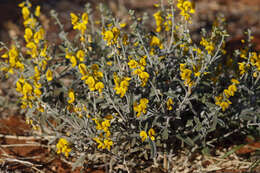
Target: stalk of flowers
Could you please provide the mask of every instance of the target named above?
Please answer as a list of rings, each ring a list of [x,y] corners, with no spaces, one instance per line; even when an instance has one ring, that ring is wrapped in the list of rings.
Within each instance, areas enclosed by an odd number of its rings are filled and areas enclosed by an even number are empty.
[[[98,144],[97,148],[100,149],[105,149],[110,150],[113,144],[113,142],[110,137],[111,135],[111,133],[109,129],[110,125],[110,123],[112,116],[106,116],[104,120],[103,121],[96,118],[92,118],[96,125],[96,129],[98,132],[98,137],[94,137],[93,140]]]
[[[187,0],[178,0],[177,7],[181,10],[180,15],[182,15],[186,21],[189,21],[187,22],[191,23],[190,18],[191,20],[191,14],[195,13],[194,6],[194,5],[191,1]]]
[[[75,13],[70,13],[71,18],[71,22],[73,26],[74,31],[75,30],[79,30],[81,35],[80,36],[80,41],[83,42],[85,41],[85,32],[87,28],[88,20],[88,14],[84,12],[85,13],[82,13],[80,21],[79,18]]]
[[[138,63],[136,60],[132,59],[128,62],[128,67],[129,65],[130,69],[134,69],[132,73],[133,75],[137,75],[139,78],[141,82],[141,86],[143,87],[147,85],[146,84],[149,78],[149,74],[145,71],[146,63],[147,65],[146,61],[146,57],[148,56],[144,56],[141,58],[140,59]]]
[[[150,55],[155,55],[156,52],[155,51],[156,48],[158,48],[162,50],[163,48],[164,50],[164,47],[161,40],[156,36],[153,35],[150,40],[150,53],[149,51]]]
[[[159,11],[153,14],[153,15],[156,22],[156,32],[161,32],[162,30],[163,22],[163,18],[161,16],[161,11]]]
[[[205,50],[207,50],[208,54],[212,55],[212,54],[214,50],[214,46],[215,46],[213,42],[211,41],[207,41],[203,36],[202,39],[200,43],[203,47],[204,45]]]
[[[96,64],[91,65],[90,69],[88,69],[86,65],[82,63],[78,65],[78,68],[81,74],[82,75],[81,80],[85,81],[85,84],[87,84],[89,88],[90,91],[97,91],[101,94],[104,87],[104,85],[102,81],[101,80],[103,77],[103,73],[99,70],[99,66]]]
[[[191,79],[192,71],[190,69],[186,68],[186,64],[180,64],[180,74],[181,78],[184,82],[184,85],[189,87],[190,88],[192,87],[193,83]]]
[[[129,77],[118,77],[117,73],[114,73],[114,77],[113,75],[115,85],[114,89],[116,92],[116,94],[120,95],[121,98],[125,95],[128,89],[129,83],[129,81],[132,79]]]
[[[259,75],[260,67],[260,53],[258,56],[256,52],[248,52],[248,56],[247,57],[247,53],[242,51],[240,55],[240,57],[245,61],[239,62],[238,63],[239,72],[241,76],[248,72],[250,68],[251,69],[253,70],[253,77],[255,77],[255,78]]]
[[[232,96],[234,96],[234,95],[237,90],[237,86],[240,82],[239,81],[235,79],[231,79],[231,83],[233,84],[229,85],[227,89],[223,89],[225,90],[220,95],[215,97],[215,104],[221,107],[222,109],[222,111],[224,111],[233,103],[228,99]]]
[[[48,45],[46,40],[45,42],[45,31],[41,25],[39,25],[37,19],[40,15],[40,6],[36,6],[34,13],[31,13],[32,7],[30,3],[27,1],[19,4],[22,9],[22,13],[24,20],[25,31],[24,32],[24,37],[26,45],[27,50],[26,51],[27,56],[34,66],[34,76],[20,76],[20,79],[16,82],[16,86],[17,86],[16,90],[22,94],[21,101],[22,105],[21,106],[24,110],[29,105],[30,109],[32,107],[32,103],[36,104],[40,112],[44,112],[44,109],[40,102],[37,102],[36,99],[41,97],[42,93],[41,89],[42,85],[40,81],[42,74],[46,71],[47,63],[51,59],[47,52]],[[47,81],[51,81],[53,77],[52,76],[52,72],[49,68],[46,73],[46,77]]]

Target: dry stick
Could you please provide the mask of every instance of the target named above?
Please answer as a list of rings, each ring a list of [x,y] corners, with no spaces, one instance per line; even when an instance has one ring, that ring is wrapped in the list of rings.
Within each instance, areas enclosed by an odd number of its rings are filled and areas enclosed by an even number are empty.
[[[0,134],[0,138],[12,139],[21,140],[48,140],[54,138],[54,136],[47,136],[43,137],[33,136],[20,136],[8,135]]]
[[[30,144],[12,144],[0,145],[0,147],[6,148],[11,147],[22,147],[35,146],[39,146],[48,148],[48,146],[47,145],[43,145],[38,143],[34,143]]]
[[[15,157],[11,155],[10,155],[5,152],[5,150],[3,150],[0,146],[0,150],[5,154],[2,154],[2,156],[8,157],[10,158],[3,158],[4,161],[8,161],[11,162],[15,161],[23,164],[26,163],[32,166],[32,170],[33,169],[39,172],[43,173],[43,172],[35,167],[36,166],[43,166],[41,165],[36,165],[27,161],[22,161],[17,159],[13,159],[9,157]]]
[[[168,161],[166,152],[165,150],[164,152],[164,156],[162,157],[164,157],[163,161],[163,165],[164,171],[168,171]],[[164,147],[166,151],[166,145],[166,144],[164,144]]]
[[[18,159],[4,158],[5,161],[13,162],[17,162],[27,166],[31,166],[31,168],[41,173],[45,173],[34,166],[43,166],[41,165],[36,165],[28,161],[18,160]]]

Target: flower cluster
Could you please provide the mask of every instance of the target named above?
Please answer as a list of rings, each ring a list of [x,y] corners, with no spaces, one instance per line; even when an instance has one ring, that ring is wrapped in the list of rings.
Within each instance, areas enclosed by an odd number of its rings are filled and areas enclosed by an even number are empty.
[[[222,109],[222,111],[224,111],[228,108],[231,103],[232,105],[232,103],[229,99],[229,97],[234,96],[234,95],[237,90],[237,86],[240,82],[239,81],[235,79],[231,79],[231,82],[232,84],[228,86],[228,89],[224,89],[223,93],[220,95],[215,97],[215,104],[221,107]]]
[[[8,64],[8,67],[2,67],[0,70],[1,71],[3,71],[7,73],[14,74],[14,70],[18,70],[22,72],[24,69],[24,65],[21,61],[20,59],[19,61],[19,53],[16,47],[13,45],[11,49],[3,54],[1,57],[4,59],[6,64]]]
[[[80,31],[81,35],[80,39],[82,42],[86,40],[85,39],[84,34],[87,28],[88,20],[88,15],[87,13],[83,13],[81,17],[81,20],[79,20],[79,17],[75,14],[74,13],[70,13],[71,18],[71,22],[73,26],[73,29],[78,30]]]
[[[238,66],[240,75],[244,75],[247,71],[253,67],[253,76],[256,77],[260,74],[259,71],[260,73],[260,54],[256,55],[258,54],[255,52],[249,52],[243,49],[241,52],[240,57],[245,61],[239,62],[238,61]],[[248,53],[248,57],[247,55]]]
[[[187,86],[191,87],[193,84],[192,80],[191,79],[192,71],[190,69],[186,68],[186,64],[180,64],[180,74],[181,78],[184,82],[184,85]]]
[[[115,85],[114,90],[117,92],[115,93],[120,95],[120,97],[123,97],[126,93],[127,89],[128,91],[129,81],[132,79],[129,77],[124,77],[122,78],[118,77],[117,73],[114,73],[114,77],[113,75]]]
[[[208,41],[204,38],[202,36],[202,39],[200,43],[201,45],[205,47],[205,50],[207,50],[208,54],[212,55],[211,54],[213,53],[214,49],[214,45],[212,41]]]
[[[70,148],[69,143],[65,138],[60,138],[57,144],[56,145],[57,150],[57,154],[63,153],[66,157],[68,157],[70,152],[71,152],[72,149]]]
[[[107,43],[108,46],[112,45],[116,45],[115,44],[119,47],[120,47],[118,42],[119,34],[120,36],[120,31],[117,27],[113,27],[113,28],[109,30],[105,30],[102,32],[103,38]]]
[[[152,127],[151,130],[150,128],[147,135],[147,132],[145,131],[141,131],[140,134],[141,139],[143,142],[148,139],[148,135],[149,136],[149,139],[153,141],[155,140],[154,134],[155,136],[155,131]]]
[[[101,80],[103,77],[103,73],[99,70],[99,66],[97,64],[93,64],[90,68],[89,70],[86,65],[82,63],[78,65],[79,70],[81,74],[82,75],[81,80],[85,81],[85,84],[87,84],[89,88],[90,91],[94,91],[97,90],[101,95],[102,89],[103,91],[104,86],[103,82]]]
[[[170,111],[174,109],[173,108],[172,106],[174,103],[172,99],[173,98],[170,98],[166,101],[167,109],[168,110]]]
[[[79,49],[76,53],[75,55],[73,52],[71,52],[67,51],[66,54],[65,58],[70,60],[71,64],[72,67],[76,67],[79,61],[80,62],[84,62],[85,60],[85,52],[83,50]]]
[[[109,115],[105,117],[106,119],[102,121],[99,120],[95,118],[91,119],[95,122],[96,126],[96,130],[100,131],[99,132],[98,137],[94,137],[93,140],[97,142],[95,143],[98,143],[98,148],[100,148],[110,150],[112,145],[113,145],[113,142],[110,137],[111,136],[111,132],[109,131],[110,123],[111,119],[113,118],[112,115]]]
[[[132,59],[128,62],[128,66],[132,69],[133,69],[135,70],[131,73],[138,76],[141,81],[141,85],[143,88],[146,84],[149,78],[149,74],[145,71],[143,70],[145,70],[146,62],[146,57],[148,56],[144,56],[141,58],[140,59],[138,63],[136,60]]]
[[[138,105],[136,101],[134,104],[134,111],[137,112],[136,116],[139,117],[142,113],[145,114],[147,113],[147,109],[146,111],[147,107],[148,102],[149,104],[149,100],[145,98],[141,98],[143,99],[140,99],[140,103]]]
[[[159,11],[153,14],[153,15],[155,19],[156,23],[156,28],[157,26],[156,31],[157,32],[161,32],[162,29],[163,19],[161,16],[161,11]]]
[[[188,0],[178,0],[177,7],[181,10],[180,15],[182,15],[185,19],[185,20],[190,22],[191,14],[195,13],[194,6],[194,4]]]

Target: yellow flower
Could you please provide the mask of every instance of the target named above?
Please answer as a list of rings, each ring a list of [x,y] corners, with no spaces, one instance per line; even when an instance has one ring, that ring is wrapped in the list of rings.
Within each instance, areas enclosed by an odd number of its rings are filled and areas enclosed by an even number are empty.
[[[106,41],[107,41],[107,45],[111,45],[113,43],[111,43],[114,37],[114,35],[112,31],[108,30],[109,31],[105,31],[103,39]]]
[[[70,13],[71,18],[71,22],[73,26],[77,24],[78,20],[78,16],[73,13]]]
[[[24,21],[24,26],[26,27],[30,26],[31,28],[35,28],[37,21],[35,18],[28,18],[28,19]]]
[[[67,158],[69,154],[70,151],[71,153],[71,147],[70,149],[68,141],[64,138],[60,138],[57,144],[56,145],[57,150],[57,154],[64,153]]]
[[[27,20],[29,18],[30,12],[28,8],[29,7],[23,7],[22,9],[22,13],[24,20]]]
[[[87,68],[85,64],[82,63],[78,65],[79,70],[83,77],[87,75],[88,73],[87,72]]]
[[[190,13],[195,13],[194,6],[193,8],[194,4],[193,4],[189,1],[185,1],[184,3],[183,1],[183,6],[184,10]]]
[[[220,103],[220,107],[222,108],[222,111],[224,111],[228,108],[231,103],[230,101],[224,101]]]
[[[155,132],[153,128],[149,129],[148,133],[151,140],[154,141],[155,139],[154,134],[155,136]]]
[[[208,53],[208,54],[212,54],[212,53],[214,49],[214,44],[212,42],[208,41],[204,38],[202,36],[202,39],[200,43],[203,47],[204,46]]]
[[[141,104],[137,105],[136,101],[133,106],[134,107],[134,111],[138,113],[137,114],[136,116],[138,117],[142,114],[140,113],[146,114],[147,110],[146,111],[147,105],[149,102],[149,100],[145,98],[141,98],[143,99],[140,99],[140,103]]]
[[[91,67],[92,70],[94,71],[98,71],[99,69],[99,68],[98,64],[93,64]]]
[[[86,25],[88,22],[88,14],[87,13],[83,13],[82,16],[82,22]]]
[[[30,54],[32,58],[33,58],[37,57],[38,53],[36,44],[34,42],[30,42],[26,44],[26,47],[30,49],[30,50],[27,51],[27,54]]]
[[[112,66],[113,61],[112,63],[112,61],[109,61],[106,63],[108,66]]]
[[[141,98],[143,99],[140,99],[140,104],[145,105],[149,103],[149,100],[145,98]]]
[[[240,72],[240,75],[242,75],[246,72],[245,69],[245,62],[240,62],[242,63],[238,63]]]
[[[83,50],[78,50],[76,54],[77,58],[81,61],[79,62],[83,62],[85,58],[85,54]]]
[[[44,37],[45,32],[43,28],[40,28],[39,31],[37,31],[34,35],[34,41],[37,45],[42,39],[43,41]]]
[[[136,68],[138,64],[138,62],[132,59],[132,60],[129,61],[128,64],[130,68]]]
[[[97,148],[99,149],[100,148],[105,148],[103,143],[102,142],[99,138],[96,137],[92,139],[94,140],[99,144]]]
[[[153,15],[155,19],[157,28],[156,27],[156,32],[161,32],[162,27],[161,27],[163,20],[163,18],[161,16],[161,11],[157,11],[159,12],[154,13],[154,15]]]
[[[27,97],[27,95],[32,93],[33,88],[29,83],[25,82],[23,86],[23,91],[22,91],[24,96]]]
[[[104,40],[106,40],[109,44],[111,41],[114,37],[114,36],[113,32],[108,30],[108,32],[107,30],[104,34]]]
[[[147,133],[145,131],[141,131],[140,134],[140,136],[142,140],[142,142],[146,140],[148,137]]]
[[[90,90],[90,91],[94,91],[95,89],[95,81],[93,77],[91,76],[89,76],[85,82],[88,86]]]
[[[36,6],[35,12],[35,16],[39,17],[40,15],[40,6],[38,6],[40,5]]]
[[[104,84],[101,82],[99,82],[95,84],[95,89],[99,91],[100,95],[101,94],[103,87],[104,89]]]
[[[34,94],[38,97],[40,97],[42,94],[41,90],[37,88],[34,88]]]
[[[46,73],[46,77],[48,81],[54,80],[53,79],[53,74],[51,70],[49,68]]]
[[[173,106],[173,100],[170,98],[169,98],[166,103],[167,107],[168,110],[172,110],[173,109],[172,104]]]
[[[192,71],[188,69],[183,69],[185,70],[181,70],[181,74],[179,75],[181,75],[181,79],[184,80],[185,87],[186,86],[188,86],[191,82],[191,77]],[[181,69],[184,67],[180,66]]]
[[[68,93],[69,100],[68,101],[69,104],[73,103],[75,101],[75,97],[73,89],[70,89]]]
[[[122,28],[126,27],[127,24],[125,23],[120,23],[120,27]]]
[[[75,56],[71,56],[70,59],[71,64],[72,62],[72,67],[75,67],[77,65],[77,61]]]
[[[8,54],[9,56],[9,62],[11,67],[15,67],[16,65],[18,54],[18,52],[15,46],[13,46],[10,50]]]
[[[74,25],[73,29],[79,29],[77,30],[81,31],[82,36],[83,35],[86,29],[86,24],[79,22],[81,23],[76,23],[78,24]]]
[[[25,6],[25,2],[21,2],[23,3],[19,3],[18,6],[22,8]]]
[[[105,149],[106,147],[109,151],[110,150],[112,145],[113,145],[113,142],[109,139],[105,139],[104,141]]]
[[[20,82],[18,80],[16,83],[16,91],[18,92],[22,92],[22,86]]]
[[[225,88],[224,93],[226,97],[227,98],[228,98],[232,95],[231,94],[227,88],[226,90]]]
[[[233,84],[229,86],[228,89],[229,92],[231,96],[234,96],[234,94],[237,90],[237,89],[236,85]]]
[[[221,102],[223,98],[222,96],[216,96],[215,99],[215,104],[220,106]]]
[[[24,37],[26,42],[29,42],[32,37],[33,33],[31,29],[30,28],[26,28],[25,31]]]
[[[150,43],[150,46],[156,46],[160,47],[161,46],[161,42],[159,38],[155,36],[152,36]]]
[[[149,74],[148,73],[143,71],[144,72],[141,72],[139,76],[141,79],[145,79],[149,78]]]

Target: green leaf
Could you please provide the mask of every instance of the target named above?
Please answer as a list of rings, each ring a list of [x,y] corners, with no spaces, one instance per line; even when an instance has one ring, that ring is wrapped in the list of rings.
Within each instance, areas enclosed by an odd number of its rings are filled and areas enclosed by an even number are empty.
[[[162,139],[164,140],[168,140],[168,136],[169,138],[168,134],[168,130],[169,129],[165,128],[162,133]]]
[[[155,157],[157,153],[156,145],[155,142],[150,139],[149,138],[149,143],[151,148],[151,152],[150,159],[155,158]]]

